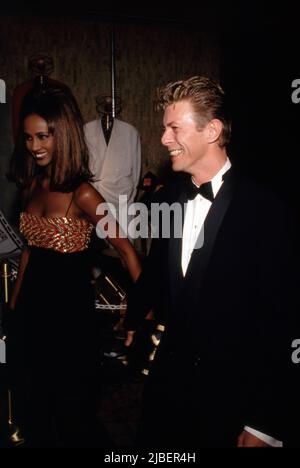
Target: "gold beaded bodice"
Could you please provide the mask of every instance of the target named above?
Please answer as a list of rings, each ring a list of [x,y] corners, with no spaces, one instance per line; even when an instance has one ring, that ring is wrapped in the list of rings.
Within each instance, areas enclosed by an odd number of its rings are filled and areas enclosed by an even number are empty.
[[[93,229],[93,225],[86,220],[75,217],[41,217],[23,211],[20,216],[20,231],[28,241],[28,245],[31,246],[54,250],[63,253],[70,253],[79,252],[87,249],[90,241],[91,233]]]

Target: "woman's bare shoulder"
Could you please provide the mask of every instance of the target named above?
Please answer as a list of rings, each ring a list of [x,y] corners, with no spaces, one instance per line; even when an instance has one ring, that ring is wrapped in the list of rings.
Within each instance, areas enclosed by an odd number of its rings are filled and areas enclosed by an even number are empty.
[[[79,203],[93,201],[97,200],[98,202],[99,203],[105,200],[103,198],[99,193],[91,184],[87,182],[83,182],[76,190],[74,196],[75,194],[75,201]]]

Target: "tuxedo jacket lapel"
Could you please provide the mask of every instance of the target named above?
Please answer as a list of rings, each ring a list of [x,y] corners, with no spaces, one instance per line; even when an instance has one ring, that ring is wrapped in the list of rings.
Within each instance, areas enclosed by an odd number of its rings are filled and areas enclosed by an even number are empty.
[[[183,275],[181,263],[182,251],[182,234],[180,238],[174,236],[175,231],[174,222],[174,216],[171,221],[169,248],[169,253],[168,257],[169,265],[169,274],[170,288],[172,300],[172,305],[175,305],[182,286],[183,280]],[[181,226],[181,234],[183,231],[184,213],[187,200],[187,197],[185,193],[182,193],[177,201],[181,206],[182,213]]]
[[[195,249],[192,254],[185,278],[187,281],[196,279],[198,285],[200,285],[208,265],[218,233],[233,196],[234,177],[232,172],[230,172],[224,181],[208,213],[203,226],[204,233],[200,232],[200,236],[203,236],[204,242],[201,248]],[[199,244],[201,246],[200,241]]]
[[[171,220],[171,235],[169,245],[169,273],[171,308],[174,310],[178,304],[182,289],[185,288],[185,296],[190,304],[192,302],[192,298],[199,289],[209,262],[216,238],[224,218],[233,196],[234,179],[233,172],[230,171],[223,183],[210,209],[203,226],[204,232],[204,243],[202,247],[193,251],[185,277],[183,275],[181,263],[182,251],[182,238],[174,238],[174,219]],[[182,206],[182,230],[183,232],[184,214],[184,208],[187,201],[186,193],[182,193],[177,201]]]

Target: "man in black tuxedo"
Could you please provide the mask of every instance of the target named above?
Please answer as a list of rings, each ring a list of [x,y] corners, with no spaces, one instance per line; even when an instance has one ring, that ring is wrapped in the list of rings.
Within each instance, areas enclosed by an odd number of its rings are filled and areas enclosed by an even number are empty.
[[[273,193],[254,182],[236,175],[226,151],[231,132],[231,124],[224,92],[218,84],[206,77],[193,77],[187,80],[171,83],[160,91],[159,106],[164,112],[164,132],[161,141],[169,153],[174,171],[187,173],[187,179],[182,185],[166,186],[159,192],[160,201],[175,202],[184,208],[182,239],[173,234],[178,227],[178,220],[171,216],[171,236],[167,240],[162,233],[159,239],[153,239],[150,256],[130,298],[125,325],[128,330],[135,330],[148,310],[158,302],[165,305],[166,327],[145,388],[144,407],[138,443],[146,447],[166,449],[213,447],[247,447],[282,446],[288,429],[288,397],[290,377],[293,370],[291,342],[297,337],[297,330],[292,330],[291,307],[293,286],[295,282],[291,266],[293,255],[293,219],[287,208]]]

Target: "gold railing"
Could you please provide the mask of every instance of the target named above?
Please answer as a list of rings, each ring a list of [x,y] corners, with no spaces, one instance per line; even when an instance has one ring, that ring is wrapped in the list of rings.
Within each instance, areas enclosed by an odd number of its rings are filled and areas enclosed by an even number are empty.
[[[7,419],[8,427],[8,441],[10,445],[14,447],[22,445],[25,443],[25,439],[22,435],[19,427],[14,421],[13,414],[12,391],[8,387],[7,391],[7,395],[8,415]],[[1,288],[2,292],[0,300],[2,300],[5,306],[7,307],[9,302],[9,281],[10,275],[9,266],[8,262],[3,261],[1,265]],[[2,339],[4,342],[7,338],[3,335]],[[6,313],[12,313],[11,311]]]

